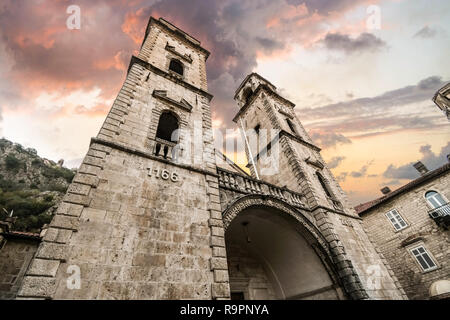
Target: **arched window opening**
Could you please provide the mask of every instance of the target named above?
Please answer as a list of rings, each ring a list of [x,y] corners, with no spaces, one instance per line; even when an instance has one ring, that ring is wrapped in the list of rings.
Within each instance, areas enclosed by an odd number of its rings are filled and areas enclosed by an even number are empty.
[[[184,71],[183,65],[179,60],[173,59],[170,62],[169,69],[179,74],[179,75],[183,75]]]
[[[293,134],[297,135],[297,132],[295,126],[290,119],[287,118],[286,121],[290,129]]]
[[[431,205],[433,209],[441,207],[445,205],[446,203],[446,201],[444,199],[438,192],[434,191],[428,191],[427,193],[426,191],[425,197],[430,205]]]
[[[329,189],[329,188],[326,183],[325,180],[322,175],[318,172],[316,172],[316,175],[324,191],[328,197],[332,198],[332,195]]]
[[[248,87],[244,90],[243,94],[243,98],[246,104],[250,101],[250,99],[253,94],[253,90],[249,87]]]
[[[179,127],[178,119],[170,112],[165,112],[161,114],[158,125],[157,130],[156,137],[167,141],[177,142],[178,140],[178,131],[176,131]]]

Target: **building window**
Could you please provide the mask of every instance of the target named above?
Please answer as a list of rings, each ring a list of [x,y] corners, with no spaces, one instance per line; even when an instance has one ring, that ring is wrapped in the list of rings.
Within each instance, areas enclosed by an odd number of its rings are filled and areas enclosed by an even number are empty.
[[[259,135],[261,125],[260,127],[259,123],[254,129],[257,134]]]
[[[321,174],[322,173],[316,172],[316,177],[317,175],[318,180],[327,196],[330,198],[333,198],[332,195],[331,191],[330,191],[328,186],[325,181],[325,180]]]
[[[244,90],[243,94],[243,98],[245,102],[246,105],[250,100],[250,98],[251,98],[253,94],[253,90],[249,87],[248,87]]]
[[[387,218],[388,218],[394,227],[396,231],[402,230],[408,226],[407,224],[402,217],[395,208],[392,210],[386,213]]]
[[[180,61],[176,59],[172,59],[170,62],[169,69],[170,70],[182,76],[184,71],[183,65]]]
[[[293,134],[297,135],[297,132],[295,126],[290,119],[287,118],[286,121],[290,129]]]
[[[177,142],[178,140],[178,133],[177,129],[179,128],[178,119],[170,112],[163,112],[160,117],[157,129],[156,138],[158,138],[167,141]]]
[[[270,156],[271,154],[272,143],[270,141],[269,144],[267,146],[267,156]]]
[[[433,209],[435,209],[443,206],[447,203],[446,202],[444,199],[438,192],[434,191],[428,191],[427,193],[426,191],[425,197],[428,202],[432,208]]]
[[[420,245],[409,249],[412,254],[421,267],[423,271],[430,271],[435,269],[438,267],[431,256],[427,251],[423,245]]]

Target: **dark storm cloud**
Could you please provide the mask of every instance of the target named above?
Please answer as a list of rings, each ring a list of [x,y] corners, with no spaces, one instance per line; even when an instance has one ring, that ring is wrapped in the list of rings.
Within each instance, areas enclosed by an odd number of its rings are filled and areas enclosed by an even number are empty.
[[[421,159],[419,159],[429,170],[433,170],[443,165],[447,162],[447,155],[450,154],[450,141],[446,146],[442,147],[440,153],[436,155],[431,149],[430,145],[421,146],[419,150],[422,155]],[[383,174],[384,177],[394,179],[414,179],[420,176],[417,171],[412,165],[418,161],[414,161],[407,164],[398,167],[392,164],[388,166],[388,167]]]
[[[319,145],[320,147],[325,148],[334,147],[339,144],[350,144],[351,140],[341,134],[332,132],[328,132],[312,131],[310,135],[313,141]]]
[[[375,177],[378,175],[370,174],[372,175],[367,175],[368,168],[373,164],[373,160],[361,167],[361,169],[357,171],[345,172],[341,172],[336,178],[338,182],[345,182],[348,176],[349,177],[355,178],[370,177]]]
[[[215,97],[212,104],[212,110],[216,117],[222,119],[226,127],[232,127],[231,119],[236,112],[236,106],[232,98],[239,83],[254,69],[258,52],[270,54],[277,50],[284,50],[288,44],[300,43],[309,38],[315,38],[321,30],[318,26],[321,20],[314,19],[311,23],[298,24],[304,18],[306,22],[314,14],[323,17],[334,11],[344,11],[366,1],[310,1],[262,0],[238,1],[200,0],[184,1],[176,0],[152,1],[136,0],[129,2],[118,0],[101,0],[97,1],[79,0],[75,4],[81,7],[81,30],[70,30],[66,29],[67,7],[71,3],[64,1],[41,1],[5,0],[0,9],[0,36],[9,54],[14,60],[14,65],[8,77],[21,89],[17,91],[23,96],[37,95],[43,91],[56,91],[62,94],[67,90],[82,89],[89,90],[96,86],[101,87],[103,97],[111,98],[116,94],[124,76],[124,69],[128,64],[130,56],[139,48],[150,15],[165,18],[201,41],[203,46],[212,53],[206,64],[209,90]],[[267,24],[270,19],[278,19],[280,23],[269,30]],[[32,102],[22,104],[31,108]]]
[[[299,5],[305,3],[309,10],[313,12],[316,11],[321,14],[327,15],[332,12],[344,11],[355,5],[357,3],[363,3],[368,1],[348,0],[287,0],[288,4]]]
[[[322,41],[326,48],[332,50],[344,51],[345,52],[351,54],[351,53],[367,51],[375,51],[380,49],[386,47],[386,43],[372,34],[368,33],[361,33],[358,37],[354,38],[344,34],[336,33],[328,33]]]
[[[270,0],[230,1],[211,0],[207,1],[199,0],[188,1],[164,0],[145,8],[145,14],[141,15],[141,25],[145,24],[149,15],[162,16],[201,41],[203,46],[212,53],[207,62],[207,71],[209,90],[215,97],[212,103],[212,109],[215,115],[224,120],[224,126],[233,127],[231,120],[237,111],[235,103],[232,99],[234,91],[247,74],[251,72],[257,64],[256,60],[258,51],[269,54],[277,50],[284,50],[287,44],[296,41],[301,43],[302,39],[315,34],[315,23],[298,26],[299,19],[306,19],[313,14],[326,15],[330,12],[337,10],[344,10],[358,5],[366,1],[306,1],[295,2],[283,0],[275,1]],[[272,28],[268,31],[267,23],[270,18],[275,18],[281,21],[279,28]],[[303,14],[294,15],[289,14],[303,4],[307,9]],[[287,11],[288,18],[284,18]]]
[[[66,26],[66,21],[69,16],[66,12],[69,3],[65,1],[6,1],[0,11],[0,36],[6,52],[13,60],[13,64],[8,76],[11,81],[15,81],[15,86],[21,88],[21,95],[31,96],[35,91],[48,90],[60,90],[64,87],[74,89],[81,88],[90,89],[94,86],[101,86],[105,95],[112,95],[117,89],[123,76],[123,71],[107,66],[112,64],[116,55],[123,60],[128,60],[131,55],[134,46],[130,38],[120,30],[123,17],[121,10],[120,1],[97,1],[93,6],[91,1],[81,0],[75,3],[81,7],[81,30],[69,30]]]
[[[416,38],[426,38],[424,39],[434,38],[437,34],[437,30],[434,29],[429,27],[430,26],[425,26],[416,33],[415,33],[413,37]]]
[[[399,112],[401,108],[410,104],[419,102],[430,101],[429,105],[422,107],[430,111],[435,110],[436,107],[432,104],[431,99],[436,91],[446,83],[441,77],[436,76],[432,76],[419,81],[416,85],[412,85],[386,92],[378,96],[355,99],[348,101],[330,104],[321,107],[301,109],[302,118],[306,120],[316,120],[311,127],[312,132],[316,130],[323,132],[339,132],[344,133],[367,132],[359,135],[359,137],[382,134],[387,132],[408,129],[418,129],[435,128],[438,126],[444,126],[443,121],[443,117],[439,114],[422,110],[413,109],[408,112]]]
[[[416,115],[418,114],[405,115],[388,113],[384,115],[382,114],[368,113],[351,117],[353,116],[348,116],[345,118],[341,118],[339,114],[333,114],[336,118],[330,120],[330,114],[324,116],[323,121],[315,122],[311,127],[312,133],[316,130],[323,132],[332,132],[353,133],[358,132],[358,137],[371,136],[386,133],[386,131],[394,131],[406,129],[423,129],[441,126],[443,118],[441,114],[431,115]],[[430,104],[427,109],[433,111],[435,107]]]
[[[416,85],[412,85],[386,92],[378,96],[354,99],[349,101],[342,102],[331,104],[316,108],[308,108],[302,109],[302,113],[306,115],[309,118],[320,118],[325,117],[331,113],[338,114],[341,116],[345,115],[364,114],[373,114],[378,111],[385,111],[391,108],[405,105],[416,102],[419,102],[431,99],[437,90],[441,88],[447,81],[442,81],[442,77],[436,76],[432,76],[419,81]]]
[[[337,157],[333,157],[327,164],[330,169],[332,169],[336,168],[340,165],[342,161],[346,159],[346,157],[340,156],[335,156]]]
[[[265,49],[269,50],[269,51],[277,49],[281,49],[284,48],[284,44],[278,41],[267,38],[260,37],[256,37],[255,39],[257,43],[258,43]]]
[[[367,172],[368,169],[373,162],[374,161],[370,161],[370,162],[363,166],[362,166],[360,170],[356,171],[354,171],[350,172],[350,176],[354,178],[360,178],[366,176]]]

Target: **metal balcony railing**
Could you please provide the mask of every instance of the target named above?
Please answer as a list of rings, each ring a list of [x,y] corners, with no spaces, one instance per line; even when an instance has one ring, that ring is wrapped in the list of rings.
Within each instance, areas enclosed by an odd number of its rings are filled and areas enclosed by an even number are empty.
[[[443,228],[447,228],[450,224],[450,203],[447,203],[439,207],[432,209],[428,211],[429,216],[439,225],[445,227]]]

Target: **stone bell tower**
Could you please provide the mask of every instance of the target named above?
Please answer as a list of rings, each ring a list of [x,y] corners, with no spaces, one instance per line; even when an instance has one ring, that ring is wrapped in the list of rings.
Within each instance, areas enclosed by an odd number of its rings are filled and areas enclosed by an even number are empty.
[[[207,92],[206,63],[209,53],[197,40],[163,19],[150,18],[139,54],[132,57],[125,81],[96,138],[92,138],[89,149],[52,222],[25,277],[19,296],[25,298],[70,299],[205,299],[229,297],[227,266],[211,258],[224,250],[223,234],[215,159],[213,155],[210,102],[213,96]]]
[[[320,231],[328,243],[333,255],[333,261],[345,288],[350,297],[354,299],[376,298],[383,299],[396,299],[405,297],[399,284],[383,257],[377,252],[364,231],[360,219],[356,214],[350,203],[321,156],[321,149],[314,144],[294,112],[295,105],[280,95],[274,85],[256,73],[252,73],[246,77],[236,91],[235,97],[239,110],[234,121],[247,132],[246,137],[248,147],[246,151],[249,159],[249,167],[253,177],[299,193],[302,197],[309,211],[308,217]],[[277,135],[270,134],[268,130],[275,130]],[[384,291],[387,287],[391,292]]]

